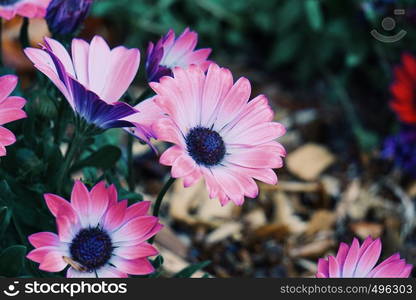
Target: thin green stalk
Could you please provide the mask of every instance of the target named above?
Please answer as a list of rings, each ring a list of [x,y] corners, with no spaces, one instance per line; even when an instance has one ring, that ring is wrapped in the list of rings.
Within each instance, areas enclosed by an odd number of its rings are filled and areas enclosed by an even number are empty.
[[[153,208],[153,216],[158,217],[161,205],[162,202],[164,197],[169,189],[175,181],[175,178],[171,177],[170,177],[168,181],[165,184],[159,193],[156,200],[155,204]],[[150,244],[153,244],[155,237],[152,237],[149,241]]]
[[[62,121],[64,118],[66,112],[67,106],[66,102],[64,99],[60,99],[60,100],[57,104],[57,110],[58,114],[56,119],[56,123],[54,129],[54,138],[55,144],[59,145],[61,142],[66,128],[66,124]]]
[[[149,87],[145,89],[141,94],[134,102],[135,103],[131,103],[133,106],[138,104],[143,101],[149,98],[154,95],[154,91]]]
[[[22,49],[24,49],[30,46],[29,35],[28,28],[29,30],[29,18],[25,17],[23,20],[22,26],[21,26],[19,39],[22,47]]]
[[[127,150],[127,154],[128,174],[128,178],[127,178],[129,189],[130,192],[134,192],[135,188],[134,166],[133,163],[133,148],[134,138],[130,133],[128,136]]]
[[[162,201],[167,192],[174,182],[176,178],[170,177],[161,190],[158,195],[153,209],[153,216],[158,217]]]
[[[82,132],[78,132],[78,130],[77,130],[73,138],[68,147],[68,149],[65,155],[63,164],[58,175],[57,186],[57,191],[58,195],[61,192],[64,181],[69,171],[76,154],[80,149],[85,139]]]
[[[20,240],[23,245],[28,246],[27,240],[25,235],[24,235],[19,223],[14,215],[13,214],[12,219],[13,223],[16,230],[18,234]]]

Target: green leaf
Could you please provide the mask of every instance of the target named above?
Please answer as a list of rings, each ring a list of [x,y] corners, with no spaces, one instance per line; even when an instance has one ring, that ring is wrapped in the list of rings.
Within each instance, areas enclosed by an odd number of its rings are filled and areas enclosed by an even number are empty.
[[[195,264],[189,266],[180,271],[173,276],[175,278],[189,278],[196,272],[206,267],[211,264],[211,261],[205,261]]]
[[[39,158],[34,152],[33,150],[26,148],[22,148],[17,150],[17,159],[20,163],[22,168],[28,171],[32,171],[36,174],[41,172],[43,163]]]
[[[120,190],[119,188],[119,198],[121,199],[125,199],[129,200],[129,203],[130,205],[134,203],[143,201],[143,195],[139,194],[135,192],[130,192],[126,190],[121,188]]]
[[[286,33],[290,32],[290,28],[295,26],[296,23],[302,19],[302,1],[295,1],[287,1],[276,10],[277,14],[276,18],[277,24],[277,30],[282,33]]]
[[[94,184],[96,181],[97,183],[97,169],[93,167],[87,167],[82,170],[83,172],[84,178],[84,182]]]
[[[373,132],[362,128],[363,127],[357,126],[353,129],[353,131],[356,137],[361,148],[365,151],[372,151],[376,146],[379,145],[379,139],[377,135]]]
[[[305,8],[308,20],[311,27],[314,31],[319,31],[322,29],[323,25],[323,18],[321,10],[320,2],[317,0],[308,0],[306,1],[305,2]]]
[[[13,202],[13,201],[15,198],[15,196],[11,190],[9,185],[7,181],[6,180],[2,180],[1,182],[0,180],[0,192],[1,190],[0,196],[0,200],[1,200],[8,205]]]
[[[153,267],[156,269],[157,269],[161,266],[163,265],[164,260],[162,256],[160,255],[158,255],[152,262]]]
[[[0,254],[0,275],[8,277],[17,277],[22,269],[24,265],[24,260],[27,250],[25,246],[19,245],[15,245],[3,250]]]
[[[7,207],[3,207],[1,208],[0,209],[0,238],[2,237],[8,226],[10,222],[12,216],[12,212]]]
[[[280,41],[276,42],[273,52],[271,60],[271,65],[278,65],[282,64],[287,63],[293,59],[297,54],[298,50],[301,48],[302,42],[301,36],[295,33],[291,33],[284,37]]]
[[[71,172],[76,171],[85,167],[93,167],[100,168],[104,170],[108,169],[114,166],[121,156],[121,151],[117,146],[108,145],[101,148],[84,159],[80,161],[72,167]]]

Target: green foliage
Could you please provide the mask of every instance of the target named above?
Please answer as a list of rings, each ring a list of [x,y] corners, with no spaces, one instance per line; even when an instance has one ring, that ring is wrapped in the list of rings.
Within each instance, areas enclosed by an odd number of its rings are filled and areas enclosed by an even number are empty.
[[[0,270],[0,275],[8,277],[17,277],[20,273],[24,266],[24,260],[26,253],[26,246],[16,245],[7,248],[3,250],[0,254],[0,266],[2,266]]]
[[[114,166],[121,156],[121,150],[117,147],[111,145],[107,145],[94,152],[87,157],[83,159],[73,166],[71,170],[76,171],[86,167],[90,167],[101,168],[102,170],[106,170]]]
[[[0,208],[0,240],[8,227],[11,220],[12,214],[10,210],[7,207],[3,206],[5,207]]]
[[[189,266],[180,271],[173,276],[173,277],[178,278],[189,278],[195,273],[200,270],[204,269],[206,267],[211,264],[211,261],[202,261],[204,262],[197,263]]]

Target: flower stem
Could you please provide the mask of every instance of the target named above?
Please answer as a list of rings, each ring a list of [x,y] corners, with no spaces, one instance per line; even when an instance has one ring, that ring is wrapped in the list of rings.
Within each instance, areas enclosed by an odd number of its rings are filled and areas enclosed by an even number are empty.
[[[28,29],[29,25],[29,18],[25,17],[24,19],[23,17],[23,22],[21,26],[19,39],[21,44],[22,49],[24,49],[30,46],[29,35]]]
[[[158,217],[161,204],[165,195],[175,180],[175,178],[171,177],[170,177],[168,181],[165,184],[158,195],[153,209],[153,216]]]
[[[147,88],[146,88],[136,100],[132,103],[130,104],[134,106],[147,99],[154,95],[154,91],[149,87]]]
[[[130,133],[128,136],[127,150],[127,154],[128,174],[128,178],[127,178],[129,189],[130,192],[134,192],[135,188],[135,184],[133,160],[133,147],[134,139],[132,135]]]
[[[21,243],[26,246],[29,246],[27,242],[26,236],[24,235],[20,225],[18,221],[15,216],[14,214],[12,217],[12,219],[13,223],[20,240],[21,240]]]
[[[73,138],[68,147],[68,149],[65,155],[63,164],[58,175],[57,186],[57,191],[58,195],[61,192],[62,188],[65,178],[68,174],[71,165],[75,157],[75,155],[82,147],[83,141],[84,143],[85,138],[82,133],[77,130],[76,131]]]
[[[158,217],[161,205],[162,202],[164,197],[169,189],[175,181],[175,179],[176,178],[170,177],[168,181],[165,184],[159,193],[156,200],[155,204],[153,208],[153,215],[154,217]],[[155,237],[154,235],[149,241],[150,244],[153,244]]]
[[[60,100],[57,105],[58,115],[57,114],[56,124],[54,128],[54,138],[55,144],[59,145],[60,144],[62,139],[63,133],[65,130],[65,126],[62,121],[64,118],[65,110],[66,108],[65,103],[66,105],[65,100],[61,99]],[[57,102],[56,100],[55,103]]]

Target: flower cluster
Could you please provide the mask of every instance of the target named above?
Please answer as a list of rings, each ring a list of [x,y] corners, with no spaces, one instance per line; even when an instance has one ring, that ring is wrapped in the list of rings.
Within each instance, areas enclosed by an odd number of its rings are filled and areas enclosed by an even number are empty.
[[[255,198],[259,192],[255,179],[271,184],[277,184],[277,177],[273,169],[282,167],[285,150],[276,140],[285,133],[285,128],[279,123],[273,121],[274,114],[265,95],[260,95],[250,100],[251,85],[248,79],[241,78],[234,82],[231,71],[207,60],[212,49],[195,49],[197,42],[197,34],[187,28],[177,39],[172,29],[155,45],[150,42],[146,64],[149,84],[155,95],[133,106],[121,100],[138,72],[140,61],[140,51],[121,46],[111,49],[102,37],[96,35],[90,43],[80,39],[72,39],[70,54],[58,40],[46,37],[40,48],[26,48],[25,53],[37,69],[49,78],[65,98],[74,112],[76,124],[75,134],[93,136],[110,128],[122,128],[152,146],[151,138],[175,144],[161,155],[159,163],[172,166],[172,178],[183,178],[184,187],[191,186],[200,179],[204,179],[211,198],[218,198],[223,206],[231,201],[242,206],[245,197]],[[83,183],[77,181],[74,186],[70,202],[56,195],[45,193],[45,199],[51,212],[55,216],[59,235],[44,232],[32,235],[29,240],[36,249],[29,253],[28,258],[40,264],[40,269],[51,272],[60,272],[70,265],[67,277],[125,277],[129,274],[149,274],[153,269],[146,257],[155,255],[158,251],[145,241],[161,230],[157,217],[144,216],[150,203],[144,201],[127,208],[127,201],[117,202],[114,185],[107,188],[102,181],[89,192]],[[54,28],[59,15],[66,15],[68,6],[59,10],[60,1],[53,1],[47,10],[49,25]],[[74,157],[72,149],[83,148],[79,140],[79,144],[71,145],[65,158],[59,180],[64,179]]]
[[[40,185],[48,210],[56,220],[56,233],[47,231],[34,233],[27,238],[34,249],[27,254],[27,258],[39,264],[39,269],[48,272],[66,272],[66,277],[127,277],[131,275],[148,275],[156,270],[150,258],[160,253],[152,244],[154,237],[163,227],[158,217],[159,207],[166,191],[176,178],[181,178],[186,188],[203,179],[210,198],[219,200],[221,205],[243,205],[246,198],[257,198],[259,190],[256,180],[275,185],[278,179],[274,169],[281,168],[286,151],[277,139],[285,134],[286,128],[274,120],[274,113],[265,94],[252,97],[251,82],[245,76],[235,80],[230,70],[208,59],[212,49],[197,49],[198,35],[187,28],[177,39],[172,29],[156,43],[149,43],[145,65],[150,95],[134,100],[127,92],[139,70],[141,57],[139,49],[120,46],[111,49],[103,37],[96,36],[89,42],[73,37],[69,51],[64,47],[87,16],[93,0],[0,0],[0,16],[8,20],[17,14],[28,18],[45,17],[54,38],[45,37],[39,48],[27,47],[24,52],[36,69],[45,75],[58,89],[50,92],[65,116],[65,107],[73,117],[72,131],[58,126],[60,116],[47,124],[54,127],[54,141],[44,141],[41,148],[54,143],[57,162],[54,184]],[[99,178],[76,180],[73,186],[71,174],[93,161],[98,152],[88,145],[94,137],[111,128],[122,128],[155,149],[152,138],[166,146],[159,159],[160,164],[171,167],[171,177],[156,199],[152,215],[148,214],[151,202],[139,201],[129,205],[127,200],[118,200],[125,184],[104,172]],[[409,277],[412,267],[396,254],[376,266],[381,253],[381,241],[368,238],[360,245],[356,238],[351,245],[341,244],[337,256],[319,260],[317,277]],[[6,156],[6,147],[16,142],[16,136],[2,125],[27,117],[22,109],[26,102],[23,98],[10,95],[17,85],[17,77],[13,75],[0,76],[0,156]],[[397,80],[391,88],[395,98],[392,106],[403,122],[416,123],[413,104],[416,63],[414,59],[404,56],[404,67],[396,70]],[[400,136],[400,141],[391,141],[385,155],[392,155],[400,151],[406,152],[408,160],[414,159],[407,147],[416,140],[414,134]],[[69,142],[65,154],[61,154],[63,135]],[[70,201],[60,196],[70,192],[71,187]],[[129,194],[136,194],[134,180]],[[71,186],[63,189],[62,185],[69,182]],[[132,143],[127,156],[132,156]],[[400,149],[392,144],[404,144]],[[86,152],[94,152],[86,159]],[[42,149],[41,153],[55,152]],[[58,99],[60,94],[67,100]],[[66,41],[58,40],[64,36]]]

